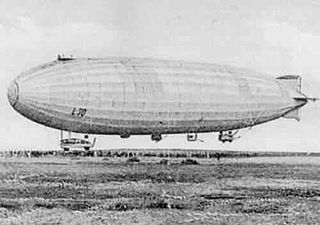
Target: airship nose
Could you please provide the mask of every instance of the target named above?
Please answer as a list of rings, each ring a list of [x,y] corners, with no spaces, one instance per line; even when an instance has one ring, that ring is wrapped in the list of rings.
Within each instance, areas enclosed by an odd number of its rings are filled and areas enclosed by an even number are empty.
[[[11,104],[13,108],[14,107],[18,100],[19,96],[19,87],[17,81],[15,81],[17,80],[13,81],[8,89],[7,94],[8,100],[10,104]]]

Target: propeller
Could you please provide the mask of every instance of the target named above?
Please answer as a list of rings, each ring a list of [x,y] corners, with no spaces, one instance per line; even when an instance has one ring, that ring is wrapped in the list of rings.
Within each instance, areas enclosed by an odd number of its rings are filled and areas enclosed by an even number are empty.
[[[197,139],[198,142],[204,143],[205,141],[201,139]]]

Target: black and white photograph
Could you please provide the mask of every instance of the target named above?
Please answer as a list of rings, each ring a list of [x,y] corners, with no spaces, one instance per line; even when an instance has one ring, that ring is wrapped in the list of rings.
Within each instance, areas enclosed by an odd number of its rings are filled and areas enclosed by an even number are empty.
[[[320,2],[313,0],[63,0],[0,0],[0,224],[7,225],[109,225],[137,224],[142,225],[209,224],[233,225],[320,224]]]

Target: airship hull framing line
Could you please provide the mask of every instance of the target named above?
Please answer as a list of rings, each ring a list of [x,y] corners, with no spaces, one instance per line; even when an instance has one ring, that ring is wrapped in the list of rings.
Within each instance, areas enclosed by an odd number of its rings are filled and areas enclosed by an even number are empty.
[[[277,79],[247,70],[213,64],[207,64],[140,58],[122,58],[110,57],[108,58],[86,58],[62,60],[61,57],[57,60],[34,68],[18,76],[8,89],[8,100],[15,110],[31,120],[56,129],[80,133],[118,135],[125,137],[132,135],[152,135],[154,140],[161,139],[161,134],[215,132],[222,132],[250,127],[282,117],[289,117],[298,119],[298,109],[307,103],[308,98],[300,92],[300,76],[282,76]]]

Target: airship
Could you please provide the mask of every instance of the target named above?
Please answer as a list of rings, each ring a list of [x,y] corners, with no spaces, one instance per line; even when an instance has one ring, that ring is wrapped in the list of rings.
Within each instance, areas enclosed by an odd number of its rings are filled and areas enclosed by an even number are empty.
[[[122,138],[128,138],[132,135],[150,135],[153,141],[160,141],[164,134],[187,134],[187,141],[197,141],[197,133],[210,132],[219,132],[218,139],[223,142],[236,140],[238,129],[251,127],[283,117],[299,120],[299,109],[314,98],[309,98],[301,92],[301,78],[297,75],[284,75],[275,78],[266,74],[224,65],[146,58],[113,57],[101,58],[68,58],[59,56],[56,60],[33,68],[20,74],[11,84],[8,89],[7,96],[10,104],[18,112],[27,118],[40,124],[63,131],[95,135],[118,135]]]

